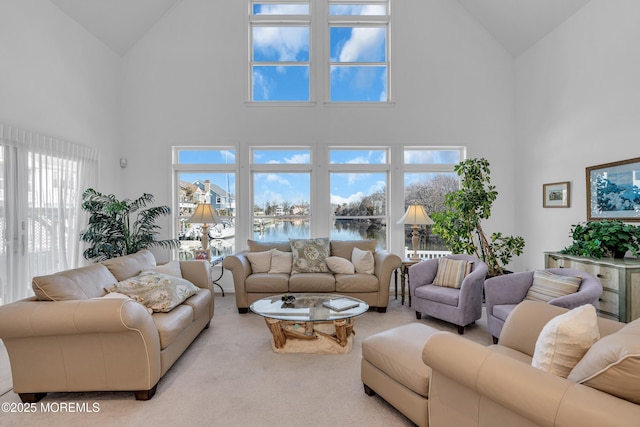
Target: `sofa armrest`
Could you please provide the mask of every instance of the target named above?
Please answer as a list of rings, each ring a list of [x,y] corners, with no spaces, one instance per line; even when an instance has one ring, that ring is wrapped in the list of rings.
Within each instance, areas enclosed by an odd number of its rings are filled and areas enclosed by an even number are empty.
[[[374,274],[378,279],[379,285],[377,307],[379,308],[388,306],[389,296],[389,291],[392,273],[395,269],[400,267],[402,263],[400,257],[385,250],[378,250],[374,252]]]
[[[520,303],[525,297],[533,281],[533,271],[525,271],[497,276],[487,279],[484,285],[487,308],[489,312],[493,305],[514,304]]]
[[[84,334],[97,333],[112,333],[138,331],[146,340],[151,342],[158,341],[158,333],[152,318],[144,306],[130,299],[110,298],[96,298],[94,299],[60,301],[56,302],[31,299],[23,300],[8,304],[0,307],[0,338],[3,339]]]
[[[249,260],[245,255],[247,251],[242,251],[226,257],[225,257],[222,263],[223,267],[231,271],[233,280],[236,302],[237,307],[249,307],[248,296],[247,294],[245,280],[252,272]]]
[[[186,261],[180,261],[180,266],[182,277],[191,282],[199,288],[208,289],[214,294],[211,273],[211,267],[208,261],[200,260],[190,260]]]
[[[493,351],[486,347],[456,335],[446,332],[440,332],[430,336],[423,349],[423,362],[432,368],[430,398],[430,411],[432,416],[439,418],[439,411],[447,411],[444,405],[450,406],[452,402],[463,409],[470,418],[482,416],[481,406],[488,404],[487,399],[528,420],[537,425],[546,426],[554,426],[554,422],[566,391],[574,384],[564,379],[540,370],[520,361]],[[467,391],[461,395],[459,388],[449,388],[440,384],[447,384],[441,376],[463,387]],[[482,425],[476,418],[475,423],[470,421],[467,425]],[[461,398],[468,401],[461,402]],[[456,394],[447,395],[448,392]]]

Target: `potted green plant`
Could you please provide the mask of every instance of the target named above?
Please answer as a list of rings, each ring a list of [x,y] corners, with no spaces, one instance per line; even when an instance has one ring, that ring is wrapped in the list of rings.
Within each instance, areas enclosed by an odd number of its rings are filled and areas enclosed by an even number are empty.
[[[560,253],[595,258],[601,258],[605,256],[610,256],[616,258],[623,258],[628,250],[636,257],[640,251],[640,227],[631,225],[618,220],[601,220],[599,221],[591,221],[575,224],[571,226],[570,236],[573,240],[571,245],[561,250]]]
[[[154,246],[172,249],[180,246],[180,241],[176,239],[156,240],[159,228],[154,222],[161,216],[167,215],[171,212],[169,206],[158,206],[146,208],[146,206],[154,201],[153,195],[146,193],[134,200],[127,199],[119,200],[112,194],[105,195],[89,187],[83,194],[83,202],[81,207],[90,214],[88,227],[80,233],[80,240],[89,243],[89,247],[82,253],[85,258],[100,261],[137,252],[137,251]]]
[[[498,194],[490,180],[490,164],[485,158],[479,159],[468,159],[461,162],[454,169],[460,177],[460,189],[447,194],[444,201],[445,209],[439,212],[433,212],[431,217],[434,221],[433,230],[453,253],[464,253],[476,256],[488,265],[488,276],[500,275],[504,273],[504,266],[509,263],[513,256],[520,255],[525,247],[525,240],[519,236],[506,236],[499,232],[494,232],[487,238],[482,227],[482,220],[490,218],[492,205]]]

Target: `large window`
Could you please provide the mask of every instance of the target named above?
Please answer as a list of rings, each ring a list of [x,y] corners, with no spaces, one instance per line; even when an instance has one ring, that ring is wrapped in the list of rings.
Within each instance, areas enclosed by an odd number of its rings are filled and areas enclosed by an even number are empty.
[[[275,241],[285,241],[289,238],[310,238],[311,194],[311,148],[252,148],[251,153],[251,162],[253,189],[252,193],[253,211],[252,219],[253,231],[252,238],[256,240]]]
[[[236,153],[233,147],[191,148],[177,148],[174,153],[174,166],[175,180],[177,213],[174,217],[178,237],[181,241],[180,254],[180,259],[189,259],[193,257],[196,250],[202,249],[201,240],[203,229],[203,224],[189,222],[198,204],[203,203],[210,204],[213,209],[215,223],[207,224],[211,256],[227,255],[235,252],[236,230]]]
[[[458,174],[454,172],[454,166],[464,159],[464,149],[460,147],[405,147],[403,151],[404,187],[404,206],[405,210],[410,204],[416,203],[425,207],[427,215],[442,210],[445,196],[449,192],[458,190],[459,186]],[[432,233],[429,225],[419,227],[419,250],[433,250],[437,251],[446,249],[438,237]],[[404,240],[405,247],[412,248],[411,236],[412,232],[410,225],[405,225]]]
[[[332,219],[331,220],[331,238],[335,240],[348,240],[373,239],[377,241],[380,248],[387,248],[387,223],[388,219],[387,206],[387,197],[389,162],[388,148],[354,149],[344,148],[330,148],[329,153],[330,194]]]
[[[249,0],[249,63],[250,89],[249,100],[253,102],[310,102],[315,100],[317,94],[324,94],[324,100],[331,102],[359,102],[376,103],[389,101],[390,31],[390,0],[280,0]]]
[[[214,255],[225,255],[245,249],[247,239],[262,241],[286,241],[291,238],[329,237],[333,240],[373,239],[377,241],[377,247],[401,254],[405,247],[411,247],[411,229],[407,225],[403,234],[396,223],[410,203],[421,203],[429,213],[442,209],[445,193],[458,189],[458,178],[453,167],[465,157],[464,147],[429,147],[392,145],[367,147],[316,142],[312,145],[261,145],[241,144],[225,147],[176,147],[174,151],[174,166],[176,195],[174,224],[182,244],[182,257],[190,257],[190,253],[199,248],[202,225],[188,223],[197,203],[211,203],[217,216],[216,223],[210,225],[210,237]],[[437,237],[432,235],[429,227],[421,227],[420,250],[444,250]]]

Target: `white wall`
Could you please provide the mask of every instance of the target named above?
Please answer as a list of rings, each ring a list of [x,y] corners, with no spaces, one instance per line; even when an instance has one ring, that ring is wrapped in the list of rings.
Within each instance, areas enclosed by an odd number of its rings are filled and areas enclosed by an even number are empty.
[[[516,227],[527,240],[526,254],[518,260],[518,270],[540,268],[544,266],[543,252],[559,250],[570,244],[569,232],[572,224],[586,220],[586,167],[640,156],[640,50],[637,45],[640,38],[640,2],[633,0],[592,0],[574,16],[535,46],[519,57],[516,62],[517,135],[516,168]],[[566,209],[542,209],[542,184],[559,181],[571,181],[571,207]]]
[[[103,191],[111,193],[121,191],[121,171],[118,165],[120,132],[118,97],[121,67],[120,58],[47,0],[1,0],[0,5],[0,117],[0,122],[50,136],[99,149],[101,154],[100,182]]]
[[[492,177],[500,193],[493,216],[487,227],[492,232],[492,224],[499,224],[500,232],[513,233],[515,186],[512,178],[515,168],[513,162],[515,129],[513,60],[458,3],[449,0],[393,1],[392,68],[394,106],[378,108],[330,107],[320,102],[314,107],[250,107],[245,104],[247,81],[247,8],[245,0],[184,0],[157,24],[123,59],[123,139],[129,166],[124,172],[127,196],[134,197],[146,191],[154,194],[158,203],[171,204],[170,146],[268,142],[291,144],[317,141],[368,145],[387,144],[466,145],[469,157],[487,157],[492,165]],[[392,218],[402,216],[402,203],[392,204]],[[400,253],[403,239],[399,237],[392,251]],[[392,232],[401,237],[402,226]],[[239,192],[247,189],[241,182]]]

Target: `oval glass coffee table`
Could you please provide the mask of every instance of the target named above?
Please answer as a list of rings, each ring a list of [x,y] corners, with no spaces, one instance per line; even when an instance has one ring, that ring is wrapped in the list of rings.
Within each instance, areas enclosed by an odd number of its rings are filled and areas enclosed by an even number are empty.
[[[353,326],[355,317],[364,313],[369,309],[369,305],[363,301],[353,297],[336,294],[324,294],[303,293],[278,295],[257,300],[250,307],[251,311],[263,317],[271,333],[273,352],[281,353],[347,354],[352,348],[354,331]]]

